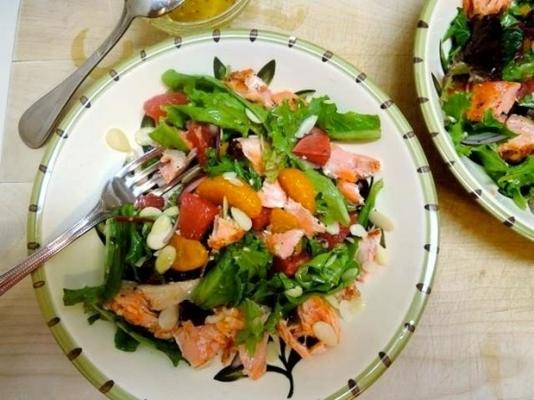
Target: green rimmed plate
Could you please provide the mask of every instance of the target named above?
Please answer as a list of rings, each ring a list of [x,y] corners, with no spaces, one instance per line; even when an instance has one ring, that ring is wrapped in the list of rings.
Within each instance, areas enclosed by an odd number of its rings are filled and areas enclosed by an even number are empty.
[[[251,67],[257,70],[272,59],[276,59],[276,71],[272,84],[276,89],[315,89],[318,95],[327,94],[342,108],[380,115],[383,127],[383,137],[379,142],[347,145],[348,149],[380,158],[384,166],[382,176],[386,185],[378,207],[395,220],[396,229],[387,235],[387,244],[391,257],[391,266],[375,269],[367,282],[360,287],[366,305],[351,321],[342,323],[343,335],[341,345],[325,353],[299,363],[293,370],[294,399],[322,398],[343,399],[355,397],[375,382],[397,357],[415,330],[431,289],[438,251],[438,207],[430,169],[413,131],[392,101],[370,82],[364,74],[330,52],[296,38],[255,30],[217,31],[169,40],[146,50],[118,67],[84,94],[60,124],[37,173],[29,216],[29,248],[34,248],[80,217],[96,200],[103,184],[124,161],[124,156],[108,148],[103,136],[113,126],[133,135],[140,122],[144,100],[165,90],[160,81],[161,73],[171,67],[184,72],[211,74],[214,56],[237,69]],[[143,347],[134,353],[120,352],[113,347],[113,327],[102,320],[89,327],[81,307],[64,307],[61,300],[63,287],[80,287],[97,283],[102,279],[103,248],[95,233],[90,232],[33,274],[33,282],[43,315],[60,346],[76,367],[102,392],[115,399],[147,398],[162,399],[177,397],[250,399],[252,392],[256,399],[285,398],[289,392],[288,380],[280,374],[269,373],[259,381],[220,382],[212,379],[221,367],[217,362],[197,372],[183,364],[175,369],[164,355]]]
[[[443,159],[458,180],[473,198],[477,200],[484,208],[507,226],[533,241],[534,239],[534,213],[527,209],[523,211],[517,207],[512,200],[498,193],[497,187],[482,168],[467,158],[458,156],[448,133],[444,128],[442,111],[433,79],[442,80],[444,75],[440,61],[440,42],[457,12],[457,8],[462,6],[462,0],[428,0],[424,7],[417,28],[414,51],[415,80],[421,109],[430,134]]]

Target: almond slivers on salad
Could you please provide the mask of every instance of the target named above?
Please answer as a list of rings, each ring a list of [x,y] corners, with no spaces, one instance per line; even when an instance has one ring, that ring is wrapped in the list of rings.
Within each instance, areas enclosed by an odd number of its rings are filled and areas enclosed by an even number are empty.
[[[519,208],[534,211],[534,1],[516,0],[464,0],[463,7],[459,9],[444,38],[444,45],[440,48],[442,65],[446,75],[441,83],[434,79],[445,115],[445,126],[459,155],[467,157],[482,167],[497,187],[499,193],[512,199]]]
[[[158,167],[162,181],[172,182],[193,154],[203,174],[164,197],[148,194],[115,210],[114,215],[96,229],[105,246],[104,280],[101,286],[64,289],[64,305],[83,304],[91,324],[98,320],[106,320],[116,325],[115,345],[120,350],[132,352],[141,344],[164,352],[176,366],[182,360],[196,369],[218,359],[224,367],[215,379],[229,381],[244,377],[259,379],[268,371],[289,375],[298,360],[311,357],[338,345],[342,339],[340,318],[347,319],[360,306],[359,286],[375,265],[386,264],[388,258],[383,232],[393,228],[391,219],[374,208],[384,183],[375,176],[381,171],[381,162],[369,155],[346,151],[341,142],[373,141],[381,137],[379,116],[340,111],[334,102],[326,96],[314,97],[314,91],[274,91],[269,86],[276,64],[271,62],[257,73],[251,69],[232,71],[215,58],[215,76],[189,75],[169,69],[161,77],[168,91],[147,100],[141,129],[135,135],[136,147],[145,152],[157,147],[164,148]],[[270,347],[280,348],[282,364],[273,367],[268,356]],[[285,350],[291,354],[286,361]]]

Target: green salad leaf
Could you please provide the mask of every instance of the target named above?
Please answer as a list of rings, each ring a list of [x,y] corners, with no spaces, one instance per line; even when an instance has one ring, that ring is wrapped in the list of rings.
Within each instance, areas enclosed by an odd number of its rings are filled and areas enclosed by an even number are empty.
[[[261,121],[265,121],[268,112],[263,106],[250,102],[232,91],[221,81],[213,77],[205,75],[193,75],[183,74],[171,69],[163,73],[162,78],[163,83],[170,89],[174,91],[183,91],[188,94],[195,90],[210,92],[218,91],[225,92],[230,95],[245,106]]]
[[[449,56],[442,60],[446,67],[452,62],[457,54],[462,50],[469,40],[471,36],[471,31],[469,25],[469,20],[466,15],[464,10],[461,8],[457,8],[458,11],[456,16],[452,22],[444,37],[443,41],[450,39],[452,43],[451,48],[449,52]]]
[[[200,122],[210,123],[226,129],[230,129],[240,133],[243,136],[247,136],[251,127],[251,123],[245,112],[246,108],[245,105],[228,92],[218,90],[211,92],[207,92],[196,89],[186,89],[184,90],[188,97],[189,103],[185,105],[173,105],[168,107],[168,109],[177,111],[188,116],[192,120]]]
[[[327,96],[312,99],[309,105],[309,114],[318,116],[317,125],[327,133],[332,139],[342,141],[371,140],[379,139],[381,135],[381,125],[379,117],[375,115],[362,114],[351,111],[343,113],[338,112],[336,104],[330,101]]]
[[[502,74],[503,80],[510,81],[524,81],[534,76],[534,52],[530,51],[522,57],[518,59],[510,61],[504,68]]]
[[[524,33],[520,26],[519,20],[511,14],[507,12],[504,12],[501,18],[501,25],[503,28],[502,44],[503,54],[503,60],[505,64],[511,61],[516,55],[523,45]]]
[[[225,248],[217,259],[213,268],[205,275],[192,293],[192,301],[202,308],[209,309],[219,306],[234,306],[240,304],[245,296],[252,293],[259,282],[266,279],[272,260],[272,256],[267,250],[263,242],[252,234],[248,234],[239,242]]]
[[[321,216],[321,220],[326,224],[330,224],[334,222],[338,222],[343,225],[349,224],[350,218],[344,198],[332,181],[331,179],[312,169],[307,169],[305,173],[312,183],[317,193],[317,198],[318,212]]]
[[[356,251],[356,243],[348,243],[339,245],[330,252],[319,254],[311,260],[300,267],[295,276],[295,280],[303,289],[305,293],[328,293],[346,286],[353,282],[359,273],[359,268],[357,263],[354,259]]]
[[[370,189],[369,194],[358,216],[358,223],[367,228],[369,227],[369,218],[370,212],[374,209],[379,192],[383,189],[384,185],[383,180],[378,180],[373,183]]]
[[[253,356],[255,354],[256,346],[263,338],[265,332],[264,317],[265,313],[257,303],[249,299],[245,299],[238,308],[243,312],[245,323],[244,329],[239,332],[236,339],[237,344],[244,344],[249,355]]]
[[[253,168],[248,160],[244,159],[239,160],[230,158],[229,156],[217,156],[217,151],[213,148],[206,149],[207,162],[203,167],[204,171],[210,176],[219,176],[226,172],[235,172],[239,178],[251,185],[256,191],[260,190],[262,186],[262,178]]]
[[[451,117],[456,121],[460,121],[463,120],[465,114],[469,108],[471,104],[471,93],[467,92],[457,92],[447,97],[446,101],[443,102],[442,107],[445,114]]]
[[[188,152],[189,148],[184,140],[181,136],[179,131],[174,127],[168,124],[164,121],[161,121],[158,125],[149,135],[151,139],[162,146],[166,148],[175,149],[182,151]]]
[[[123,330],[119,328],[117,328],[114,338],[114,343],[116,348],[122,351],[127,352],[135,352],[137,349],[140,343],[135,339]]]

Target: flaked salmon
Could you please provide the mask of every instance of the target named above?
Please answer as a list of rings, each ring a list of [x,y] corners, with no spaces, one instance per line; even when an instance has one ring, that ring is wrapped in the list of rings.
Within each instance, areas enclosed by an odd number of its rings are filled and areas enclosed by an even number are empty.
[[[264,236],[265,243],[270,252],[281,259],[285,259],[291,256],[294,252],[296,247],[304,235],[304,231],[299,229],[294,229],[281,233],[276,233],[266,232]]]
[[[253,135],[246,138],[241,138],[237,139],[237,140],[241,146],[242,151],[244,155],[251,163],[254,169],[258,174],[262,175],[264,172],[264,167],[262,155],[262,146],[261,137]]]
[[[240,359],[243,365],[243,372],[252,379],[256,380],[262,377],[266,373],[267,367],[267,350],[269,335],[266,333],[261,341],[257,343],[254,354],[250,355],[244,345],[239,345],[238,350]]]
[[[225,81],[228,86],[240,95],[251,101],[265,105],[267,107],[272,107],[274,103],[271,92],[266,84],[256,75],[252,69],[246,69],[239,71],[235,71],[228,76]]]
[[[312,237],[316,233],[322,233],[326,231],[325,226],[321,224],[319,220],[313,216],[313,214],[299,203],[290,198],[289,198],[284,207],[284,210],[296,217],[301,227],[304,232],[308,237]]]
[[[313,296],[297,307],[297,313],[299,318],[298,322],[288,325],[286,321],[280,321],[277,325],[277,331],[284,342],[302,357],[307,358],[313,354],[321,352],[326,350],[327,346],[334,346],[338,344],[340,340],[340,328],[338,318],[333,308],[321,297],[317,296]],[[309,348],[298,339],[304,336],[317,338],[318,342]],[[323,324],[320,330],[317,323]]]
[[[258,193],[263,207],[270,208],[280,208],[284,207],[287,201],[287,196],[278,181],[273,182],[275,183],[270,183],[266,180],[265,180],[261,189]]]
[[[380,162],[373,158],[366,156],[353,153],[345,150],[341,147],[337,145],[332,145],[330,158],[323,168],[324,173],[329,176],[350,182],[355,182],[373,175],[377,173],[380,169]]]
[[[368,232],[367,236],[361,239],[358,246],[357,254],[357,258],[360,265],[364,267],[368,266],[374,262],[376,258],[377,249],[380,243],[381,237],[381,231],[378,229],[376,229]]]
[[[342,180],[337,180],[337,187],[342,194],[348,202],[355,205],[359,205],[364,203],[364,199],[360,193],[358,186],[356,183],[346,181]]]
[[[214,223],[214,227],[212,232],[208,240],[208,245],[213,249],[218,250],[222,248],[238,241],[242,239],[246,232],[241,228],[237,222],[230,218],[224,218],[220,216],[216,216]]]
[[[175,178],[179,175],[180,170],[186,165],[186,156],[184,152],[178,150],[174,150],[166,149],[163,153],[160,159],[161,164],[159,168],[162,177],[165,183],[169,183]]]

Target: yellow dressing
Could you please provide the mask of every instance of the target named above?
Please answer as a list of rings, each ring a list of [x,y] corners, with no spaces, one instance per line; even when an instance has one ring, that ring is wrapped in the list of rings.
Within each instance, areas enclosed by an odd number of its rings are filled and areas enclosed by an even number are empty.
[[[216,16],[222,13],[232,6],[235,2],[235,0],[186,0],[183,4],[169,14],[173,20],[183,22],[206,20]]]

